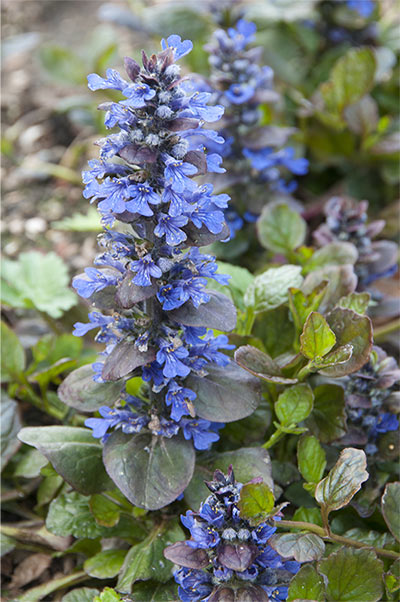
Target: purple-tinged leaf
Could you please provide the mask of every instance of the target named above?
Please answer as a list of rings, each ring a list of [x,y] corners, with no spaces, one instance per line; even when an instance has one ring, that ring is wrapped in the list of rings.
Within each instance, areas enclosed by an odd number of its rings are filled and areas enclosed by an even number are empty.
[[[191,222],[183,229],[187,235],[187,239],[186,244],[189,246],[195,246],[199,247],[203,246],[207,246],[217,241],[222,241],[226,239],[230,236],[230,232],[228,226],[224,223],[222,230],[219,234],[213,234],[204,226],[198,229]]]
[[[157,291],[157,286],[154,284],[145,287],[136,285],[133,281],[135,275],[128,272],[124,278],[117,287],[115,295],[115,302],[124,309],[129,309],[137,303],[153,297]]]
[[[253,563],[259,552],[257,546],[251,543],[247,543],[243,542],[238,544],[223,543],[218,546],[217,561],[229,569],[240,572],[244,571]]]
[[[323,443],[328,443],[342,437],[346,432],[346,416],[344,395],[344,391],[341,386],[330,384],[326,384],[318,386],[314,390],[314,406],[311,414],[306,421],[306,425],[315,436]]]
[[[126,435],[116,430],[110,435],[105,444],[103,452],[104,465],[110,477],[132,504],[150,510],[154,510],[164,507],[172,502],[184,491],[192,476],[195,462],[195,453],[191,441],[187,441],[180,435],[169,438],[153,436],[149,434]]]
[[[232,302],[228,297],[221,293],[207,289],[207,294],[211,297],[208,302],[202,304],[196,309],[190,301],[176,309],[168,312],[168,316],[173,320],[186,326],[197,327],[204,326],[210,328],[227,332],[231,331],[235,328],[237,319],[236,309]]]
[[[319,559],[323,557],[325,549],[324,541],[317,535],[309,533],[288,533],[280,535],[274,535],[267,543],[284,558],[293,558],[298,562],[307,562]]]
[[[80,367],[69,374],[60,385],[57,392],[58,396],[63,403],[82,412],[92,412],[104,405],[113,406],[119,398],[123,385],[123,381],[119,381],[111,383],[98,383],[93,380],[94,372],[91,365],[86,365]]]
[[[232,422],[248,416],[256,409],[261,398],[261,387],[259,379],[251,375],[231,360],[228,365],[223,367],[213,364],[207,364],[207,376],[203,377],[192,374],[185,380],[185,385],[197,394],[194,404],[197,415],[207,420],[218,422]]]
[[[197,175],[203,175],[207,173],[207,162],[205,154],[201,151],[189,151],[182,160],[189,163],[190,163],[196,167],[198,171],[197,170]]]
[[[124,60],[124,64],[126,72],[131,80],[135,82],[140,71],[140,65],[133,59],[129,57],[125,57]]]
[[[134,344],[133,342],[123,341],[116,346],[105,361],[102,373],[102,378],[106,381],[115,381],[128,375],[134,371],[135,369],[153,361],[155,358],[156,354],[154,349],[149,349],[142,353]]]
[[[199,120],[194,118],[186,118],[182,117],[174,120],[168,123],[166,127],[171,131],[175,132],[187,130],[192,129],[196,129],[199,124]]]
[[[200,569],[207,567],[210,563],[207,552],[203,549],[195,549],[189,546],[187,541],[181,541],[167,547],[164,551],[165,558],[178,565],[189,568]]]
[[[141,147],[135,144],[129,144],[122,148],[118,153],[119,156],[126,161],[131,164],[152,163],[156,162],[157,156],[157,151],[145,146]]]
[[[235,361],[243,368],[255,376],[269,382],[277,384],[295,384],[298,379],[287,378],[281,375],[280,369],[276,362],[270,358],[270,356],[258,349],[250,345],[245,345],[236,350],[235,355]]]

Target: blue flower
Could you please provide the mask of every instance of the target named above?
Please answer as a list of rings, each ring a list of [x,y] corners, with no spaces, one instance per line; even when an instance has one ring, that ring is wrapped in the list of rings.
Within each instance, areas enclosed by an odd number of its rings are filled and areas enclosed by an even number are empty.
[[[142,108],[146,106],[147,101],[153,99],[156,93],[155,90],[151,89],[147,84],[144,83],[127,85],[123,91],[124,96],[128,98],[120,104],[126,105],[133,108]]]
[[[222,211],[216,209],[212,202],[210,202],[208,198],[203,198],[197,202],[190,215],[191,220],[196,227],[201,228],[204,224],[208,230],[214,234],[218,234],[222,231],[224,224],[224,215]]]
[[[108,211],[116,213],[123,213],[126,209],[126,201],[129,197],[130,181],[126,178],[115,179],[107,178],[98,188],[97,197],[105,199],[99,202],[98,207],[101,211]]]
[[[170,381],[168,391],[165,398],[166,403],[168,406],[172,406],[171,411],[171,418],[176,421],[178,421],[185,415],[191,415],[193,411],[189,408],[188,404],[194,401],[196,394],[190,389],[180,386],[174,381]]]
[[[173,217],[164,213],[160,213],[158,217],[158,224],[154,230],[155,235],[161,238],[164,236],[168,245],[173,246],[179,245],[182,242],[187,239],[187,235],[180,228],[188,223],[188,218],[184,216],[179,216]]]
[[[251,85],[245,84],[232,84],[224,94],[228,101],[234,104],[243,104],[249,101],[253,97],[255,93],[255,89]]]
[[[74,330],[72,334],[75,336],[84,336],[88,332],[93,329],[98,328],[105,328],[113,322],[114,318],[109,316],[105,316],[98,312],[92,312],[88,314],[89,323],[76,322],[74,325]]]
[[[186,187],[192,188],[196,185],[186,176],[193,175],[198,171],[196,167],[190,163],[178,161],[171,157],[168,157],[165,162],[166,168],[165,166],[164,175],[166,180],[166,184],[170,186],[174,190],[179,193],[184,191]]]
[[[358,12],[361,17],[365,18],[369,18],[373,12],[375,7],[375,3],[374,0],[347,0],[346,4],[349,9]]]
[[[202,303],[206,303],[210,300],[210,296],[204,291],[207,281],[205,278],[195,277],[191,277],[185,280],[180,280],[176,283],[179,288],[181,292],[181,299],[184,303],[190,299],[195,307],[198,308]]]
[[[127,130],[136,123],[136,118],[134,114],[126,107],[118,103],[112,103],[107,110],[104,122],[105,125],[109,130],[117,125],[121,128]]]
[[[159,364],[163,366],[163,375],[168,378],[173,378],[177,376],[186,377],[190,372],[190,368],[180,360],[187,358],[189,354],[188,350],[182,345],[175,348],[174,344],[162,338],[159,342],[159,350],[156,357]]]
[[[174,59],[178,60],[189,53],[193,48],[193,44],[190,40],[186,40],[182,41],[180,35],[171,35],[167,38],[167,42],[162,38],[161,45],[163,50],[170,48],[174,48]]]
[[[152,216],[154,212],[150,209],[149,204],[158,205],[161,201],[160,197],[149,184],[143,183],[145,184],[130,185],[128,189],[130,200],[125,204],[125,208],[132,213],[137,213],[144,216]]]
[[[183,297],[183,293],[182,288],[174,283],[170,283],[161,287],[157,293],[157,297],[161,304],[163,309],[167,311],[175,309],[179,307],[185,303],[185,298]]]
[[[116,70],[112,69],[107,69],[106,74],[106,78],[103,78],[98,75],[93,73],[87,76],[89,90],[95,91],[101,89],[112,89],[121,91],[125,89],[129,84],[126,80],[124,80]]]
[[[397,430],[399,426],[399,422],[397,418],[394,414],[390,413],[383,413],[378,416],[373,427],[373,431],[380,434],[391,431]]]
[[[181,425],[185,439],[189,440],[189,439],[193,438],[195,448],[199,450],[208,450],[211,444],[219,439],[219,435],[213,431],[209,430],[212,424],[211,422],[203,419],[190,420],[188,419],[181,419]]]
[[[109,428],[114,428],[118,429],[127,434],[138,433],[147,423],[149,419],[132,412],[128,404],[126,407],[119,409],[116,408],[112,409],[107,406],[103,406],[98,410],[102,417],[103,418],[90,418],[85,421],[85,425],[93,430],[92,437],[99,438],[104,438]]]
[[[89,298],[93,294],[109,286],[117,285],[118,279],[114,274],[109,273],[105,270],[98,270],[94,268],[85,268],[85,274],[82,278],[78,276],[73,279],[72,284],[78,294],[84,298]]]
[[[235,346],[229,344],[227,335],[219,335],[215,338],[212,331],[208,331],[207,335],[203,338],[203,344],[194,347],[194,353],[201,355],[209,361],[221,366],[226,366],[229,362],[229,357],[223,353],[220,352],[219,349],[234,349]]]
[[[212,153],[214,154],[208,154],[206,159],[207,163],[207,168],[208,172],[219,173],[225,173],[226,169],[222,167],[221,166],[222,160],[223,160],[221,156],[216,153]]]
[[[142,377],[145,382],[148,382],[152,380],[157,387],[163,385],[165,380],[163,375],[162,368],[158,363],[159,362],[154,361],[154,362],[144,365],[142,371]]]
[[[220,119],[224,112],[224,107],[220,105],[208,106],[207,103],[211,97],[211,93],[203,92],[195,92],[190,98],[188,102],[188,107],[193,117],[198,117],[203,120],[209,122],[214,122]],[[185,112],[181,113],[184,117]]]
[[[169,207],[168,212],[172,217],[176,217],[181,215],[185,212],[191,211],[191,205],[183,198],[182,194],[178,193],[172,187],[168,187],[163,190],[162,201],[164,203],[169,203]]]
[[[150,254],[146,254],[143,258],[131,262],[130,269],[134,272],[136,272],[136,276],[133,278],[133,282],[139,286],[149,286],[152,284],[151,277],[158,278],[162,277],[162,272],[160,268],[156,265],[152,258]]]

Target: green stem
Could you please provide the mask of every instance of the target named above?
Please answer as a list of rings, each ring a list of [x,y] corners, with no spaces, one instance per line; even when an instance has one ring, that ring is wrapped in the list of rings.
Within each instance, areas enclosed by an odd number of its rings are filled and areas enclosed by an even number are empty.
[[[309,374],[312,372],[313,368],[312,362],[309,362],[307,365],[302,368],[296,376],[300,381],[304,380],[308,375]]]
[[[311,523],[300,521],[280,520],[276,522],[277,526],[286,527],[292,529],[294,528],[309,531],[321,537],[321,538],[330,540],[348,546],[363,549],[373,549],[377,555],[394,560],[400,559],[400,554],[394,551],[381,548],[377,548],[361,542],[335,534],[330,531],[329,535],[324,528]]]
[[[263,448],[268,449],[270,448],[278,442],[281,437],[282,437],[283,433],[281,430],[277,429],[271,436],[268,440],[267,442],[262,445]]]

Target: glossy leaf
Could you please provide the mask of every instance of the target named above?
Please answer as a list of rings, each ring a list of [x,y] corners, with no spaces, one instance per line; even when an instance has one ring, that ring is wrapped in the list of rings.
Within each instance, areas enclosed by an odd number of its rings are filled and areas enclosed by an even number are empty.
[[[325,550],[325,545],[323,540],[317,535],[310,533],[287,533],[280,535],[274,535],[269,541],[269,545],[285,558],[293,558],[299,562],[306,562],[321,559]]]
[[[347,547],[344,547],[333,553],[327,558],[319,562],[318,569],[327,579],[326,596],[326,601],[331,601],[376,602],[381,599],[382,591],[382,582],[383,564],[372,551]]]
[[[277,384],[295,384],[297,379],[286,378],[281,375],[281,371],[277,363],[271,359],[269,355],[258,349],[250,345],[246,345],[241,347],[235,351],[235,361],[243,368],[255,376],[269,382]]]
[[[304,326],[303,331],[300,337],[300,352],[306,357],[312,360],[325,356],[334,346],[336,342],[336,338],[334,332],[330,329],[328,324],[323,316],[316,312],[311,312],[308,317]]]
[[[133,341],[124,341],[116,345],[110,354],[106,358],[102,372],[102,378],[106,381],[117,381],[133,372],[137,368],[151,362],[155,359],[155,352],[152,348],[142,353],[134,344]]]
[[[254,544],[247,542],[243,542],[239,544],[234,544],[223,542],[218,545],[217,558],[218,562],[229,569],[240,572],[244,571],[251,566],[259,552],[257,548]]]
[[[347,361],[319,370],[322,374],[333,377],[340,377],[354,372],[358,370],[368,361],[372,347],[372,326],[371,321],[367,316],[363,316],[348,309],[338,307],[328,314],[326,318],[329,325],[334,332],[336,337],[336,344],[333,351],[340,347],[350,344],[353,348],[351,357]]]
[[[301,601],[324,602],[325,600],[325,586],[323,578],[311,564],[305,564],[299,571],[290,582],[287,600],[289,602]]]
[[[156,294],[157,288],[155,284],[144,287],[136,285],[132,280],[136,276],[129,271],[127,274],[117,287],[115,295],[115,302],[123,308],[128,309],[132,308],[137,303],[152,297]]]
[[[274,497],[273,493],[266,483],[262,482],[251,482],[244,485],[243,486],[240,492],[240,499],[238,505],[241,515],[244,518],[254,525],[258,524],[267,518],[274,506]]]
[[[349,265],[343,266],[327,266],[317,269],[306,276],[301,289],[306,295],[310,294],[313,290],[323,282],[328,283],[322,300],[318,309],[321,314],[323,314],[334,307],[340,298],[355,291],[357,284],[357,277],[354,271],[353,266]]]
[[[12,380],[18,380],[18,376],[22,373],[25,367],[25,352],[16,334],[3,322],[1,322],[1,341],[2,345],[1,352],[1,382],[8,382]]]
[[[303,435],[299,440],[297,448],[298,464],[299,470],[305,480],[310,483],[318,483],[322,478],[326,464],[326,455],[317,438],[312,435]]]
[[[210,564],[210,560],[205,549],[196,549],[189,546],[188,541],[179,541],[164,549],[164,556],[173,563],[187,568],[202,569],[206,567]]]
[[[85,571],[89,576],[100,579],[107,579],[115,577],[119,572],[123,564],[125,557],[127,554],[127,550],[115,549],[103,551],[86,560],[83,567]]]
[[[312,410],[314,396],[311,388],[308,384],[300,383],[285,389],[279,396],[277,401],[275,404],[275,411],[280,423],[284,426],[296,425],[307,418]]]
[[[256,313],[258,313],[276,308],[287,302],[289,293],[289,288],[295,287],[296,288],[300,287],[303,281],[301,274],[301,266],[289,265],[269,269],[256,277],[245,293],[244,302],[247,307],[252,307]]]
[[[93,602],[95,596],[99,593],[98,590],[93,588],[84,587],[82,588],[77,588],[70,591],[62,597],[61,602]]]
[[[149,434],[127,435],[115,430],[110,436],[105,443],[103,453],[104,462],[107,472],[122,492],[134,505],[151,510],[161,508],[175,500],[185,489],[191,478],[194,470],[195,454],[191,441],[186,441],[181,435],[168,438],[153,436]]]
[[[381,504],[382,508],[382,513],[390,531],[397,540],[400,541],[400,515],[399,511],[400,489],[400,482],[394,482],[386,485],[382,498]]]
[[[370,478],[366,469],[366,456],[364,451],[353,448],[346,448],[341,453],[335,465],[324,479],[318,483],[315,492],[315,499],[323,508],[327,516],[333,510],[337,510],[348,504],[357,491],[359,491],[363,482]]]
[[[194,327],[203,326],[210,328],[227,332],[231,331],[235,328],[237,319],[236,309],[232,302],[227,296],[215,291],[207,290],[207,294],[211,297],[207,303],[202,304],[196,309],[190,301],[176,309],[168,312],[168,316],[173,320],[181,324]]]
[[[259,380],[232,361],[226,366],[220,366],[213,364],[208,364],[206,368],[208,376],[204,377],[192,374],[186,379],[185,384],[196,393],[197,397],[194,401],[194,406],[199,417],[208,420],[219,422],[232,422],[250,415],[257,407],[261,398],[261,386]]]
[[[307,419],[306,424],[312,433],[319,439],[321,443],[328,443],[344,436],[346,432],[346,417],[344,393],[343,388],[337,385],[327,384],[318,386],[314,390],[314,405],[312,413]]]
[[[89,429],[74,427],[50,426],[48,427],[26,427],[19,432],[18,437],[21,441],[36,448],[41,453],[51,462],[55,470],[76,490],[85,494],[97,493],[111,487],[111,482],[104,469],[102,458],[102,449],[100,443],[92,437],[92,433]]]
[[[289,290],[289,307],[297,330],[302,332],[302,330],[307,318],[312,311],[317,311],[326,291],[327,282],[322,282],[306,296],[300,289],[293,288]]]
[[[92,412],[104,405],[113,406],[119,398],[123,386],[123,382],[119,381],[111,383],[98,383],[93,380],[94,373],[91,365],[85,365],[73,371],[67,376],[59,387],[57,392],[60,399],[65,404],[82,412]]]
[[[286,204],[277,204],[273,206],[266,205],[263,210],[257,224],[259,240],[264,247],[271,251],[284,254],[295,249],[304,243],[306,232],[306,223],[300,215]]]
[[[3,392],[0,401],[0,408],[1,414],[0,427],[1,435],[0,439],[1,449],[1,471],[10,459],[17,451],[21,444],[17,437],[17,435],[21,428],[21,421],[19,416],[18,405],[15,401],[8,397],[7,393]]]
[[[157,583],[153,581],[136,582],[133,586],[130,598],[134,602],[142,602],[146,599],[146,602],[176,602],[177,598],[177,586],[174,580],[173,580],[163,584]]]
[[[334,367],[340,364],[346,363],[351,359],[353,352],[353,345],[348,344],[337,347],[333,350],[322,358],[317,358],[314,363],[314,369],[320,372],[324,369],[330,367]]]
[[[118,579],[117,589],[124,593],[130,593],[132,590],[132,584],[139,580],[144,580],[153,579],[162,583],[170,580],[172,569],[172,563],[165,558],[163,552],[166,547],[176,542],[184,539],[185,535],[181,528],[175,520],[168,523],[164,522],[154,528],[151,534],[140,543],[132,547],[127,554]]]

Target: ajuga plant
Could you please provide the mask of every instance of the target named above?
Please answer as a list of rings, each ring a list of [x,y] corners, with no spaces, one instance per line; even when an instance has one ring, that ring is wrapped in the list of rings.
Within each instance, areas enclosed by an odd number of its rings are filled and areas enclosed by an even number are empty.
[[[230,229],[231,238],[247,224],[255,222],[262,208],[275,192],[287,194],[293,192],[297,185],[291,175],[304,175],[308,168],[308,160],[296,157],[294,147],[284,146],[294,129],[264,124],[263,107],[279,100],[279,94],[274,90],[273,71],[269,66],[259,66],[263,49],[252,46],[256,31],[256,25],[236,16],[230,2],[225,10],[214,10],[214,16],[221,27],[214,32],[212,40],[207,46],[211,71],[209,80],[201,83],[200,88],[213,93],[213,100],[225,108],[224,116],[220,122],[219,131],[226,141],[217,150],[223,156],[227,175],[216,174],[215,181],[219,189],[229,190],[231,202],[225,210],[225,216]],[[239,239],[221,249],[221,253],[232,257],[243,252],[252,238],[249,230],[247,240],[244,232]]]
[[[362,446],[371,464],[374,459],[396,459],[399,447],[395,444],[398,439],[398,433],[393,437],[394,433],[398,430],[399,424],[396,414],[398,404],[399,392],[397,384],[400,379],[400,370],[394,358],[388,356],[384,350],[374,345],[368,362],[356,373],[352,374],[349,378],[345,388],[347,411],[347,420],[348,432],[340,443]],[[386,433],[392,433],[387,437],[382,437]]]
[[[177,498],[192,478],[196,450],[206,450],[219,438],[218,430],[225,422],[244,417],[255,409],[258,399],[258,382],[251,378],[222,351],[232,349],[225,334],[214,335],[213,329],[232,331],[236,322],[235,308],[228,297],[205,288],[211,278],[224,285],[228,277],[218,274],[214,257],[202,253],[197,247],[228,236],[223,213],[230,198],[225,194],[214,195],[211,183],[196,184],[192,176],[220,170],[221,155],[206,150],[210,140],[223,145],[222,135],[202,125],[218,120],[223,112],[222,106],[208,106],[209,93],[188,93],[176,61],[191,51],[192,43],[173,35],[162,43],[162,52],[149,58],[143,52],[143,67],[129,57],[124,62],[130,82],[111,68],[104,79],[95,73],[88,76],[89,88],[94,91],[108,89],[119,91],[123,99],[101,104],[107,128],[119,127],[119,131],[97,142],[100,147],[100,159],[90,161],[90,170],[84,172],[84,196],[97,204],[105,228],[99,239],[101,250],[93,266],[72,281],[76,291],[98,309],[89,313],[89,323],[76,322],[74,334],[80,336],[97,329],[96,342],[106,345],[97,362],[69,374],[58,392],[64,402],[84,411],[99,410],[100,417],[89,418],[85,423],[104,444],[104,461],[108,474],[135,505],[158,509]],[[145,385],[134,395],[125,381],[140,375]]]
[[[240,494],[243,485],[235,481],[234,474],[231,465],[226,476],[219,469],[214,473],[213,480],[205,483],[211,493],[201,505],[198,512],[188,511],[181,518],[182,524],[190,531],[191,537],[188,541],[175,543],[164,550],[165,557],[181,567],[174,572],[175,581],[179,584],[178,592],[180,600],[187,602],[203,600],[210,602],[242,601],[267,602],[286,600],[288,593],[288,584],[293,576],[300,569],[300,563],[288,558],[284,558],[268,544],[276,529],[272,521],[261,521],[256,525],[242,516]],[[280,520],[282,513],[278,510],[271,513],[271,519]]]
[[[358,279],[357,290],[370,292],[374,301],[382,301],[383,295],[378,290],[370,287],[376,280],[392,276],[397,270],[397,262],[398,246],[394,241],[382,240],[374,241],[373,239],[381,232],[385,225],[385,220],[379,220],[368,222],[368,201],[358,202],[350,198],[338,197],[333,197],[326,204],[324,210],[326,218],[324,223],[313,232],[313,237],[318,246],[322,247],[334,242],[351,242],[357,250],[358,256],[354,268]]]

